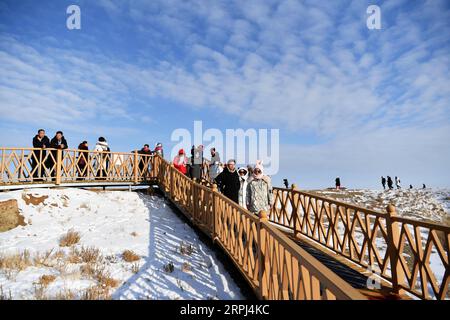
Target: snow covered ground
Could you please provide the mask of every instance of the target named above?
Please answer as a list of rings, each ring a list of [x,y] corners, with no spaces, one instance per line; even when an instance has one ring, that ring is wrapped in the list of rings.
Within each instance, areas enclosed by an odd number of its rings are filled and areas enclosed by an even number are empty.
[[[110,297],[114,299],[245,299],[240,289],[211,250],[199,240],[197,234],[170,209],[162,198],[134,192],[114,191],[99,192],[68,188],[64,189],[39,189],[16,191],[1,194],[1,200],[15,198],[27,225],[0,234],[0,273],[0,294],[3,298],[24,299],[66,298],[73,299],[103,297]],[[70,229],[80,235],[80,241],[71,247],[60,247],[60,240]],[[24,201],[30,193],[35,197],[48,196],[42,203],[35,205]],[[124,250],[130,250],[139,256],[139,260],[127,263],[123,255]]]
[[[401,216],[418,220],[435,222],[450,225],[450,190],[446,189],[412,189],[386,190],[354,189],[346,190],[313,190],[314,193],[333,198],[337,200],[354,204],[381,212],[386,212],[386,208],[388,204],[393,204],[396,208],[397,213]]]

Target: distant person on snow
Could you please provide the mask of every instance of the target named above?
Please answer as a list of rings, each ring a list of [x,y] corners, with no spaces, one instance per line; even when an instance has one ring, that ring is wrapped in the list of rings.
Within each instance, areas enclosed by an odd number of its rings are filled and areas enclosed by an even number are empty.
[[[398,179],[396,175],[395,177],[395,184],[397,189],[401,189],[401,183],[399,177]]]
[[[239,193],[241,184],[239,175],[235,167],[235,160],[233,159],[228,160],[226,168],[216,177],[215,181],[221,193],[223,193],[226,197],[235,202],[239,204]]]
[[[45,161],[46,153],[45,149],[50,147],[50,142],[49,138],[45,134],[45,129],[39,129],[37,135],[33,138],[32,142],[33,144],[33,148],[38,148],[43,150],[33,150],[33,156],[31,164],[32,166],[32,171],[37,170],[33,172],[33,178],[39,178],[35,181],[42,180],[41,178],[45,176],[45,164],[44,166]],[[39,169],[39,165],[41,172],[39,177]]]
[[[391,177],[389,176],[387,176],[387,182],[389,190],[392,190],[393,188],[393,182]]]
[[[335,180],[336,189],[339,190],[341,186],[340,178],[338,176]]]
[[[99,137],[99,138],[94,149],[94,151],[100,152],[96,155],[96,165],[95,165],[97,172],[97,177],[106,178],[107,178],[107,173],[109,165],[109,158],[107,153],[111,152],[110,151],[109,145],[104,137]]]
[[[174,157],[173,163],[175,168],[179,171],[185,175],[187,174],[187,165],[188,161],[184,149],[180,149],[177,156]]]
[[[273,194],[271,182],[271,178],[265,175],[264,174],[262,162],[258,160],[255,166],[253,171],[253,175],[249,178],[248,182],[247,191],[247,207],[250,212],[257,214],[262,210],[266,211],[268,213],[273,203]]]
[[[386,180],[382,175],[381,180],[381,181],[384,191],[386,188]]]
[[[84,150],[78,152],[77,167],[78,165],[78,176],[77,180],[82,180],[82,178],[87,176],[87,172],[86,168],[88,156],[88,141],[84,141],[78,145],[78,150]]]
[[[289,186],[288,179],[283,179],[283,182],[285,186],[285,188],[289,188]]]
[[[424,183],[422,188],[425,189],[426,189],[426,185]]]
[[[190,176],[193,180],[195,178],[198,182],[201,180],[202,176],[203,155],[203,145],[199,145],[196,149],[195,146],[192,147],[191,152],[190,174]]]
[[[413,187],[410,183],[409,189],[413,189]]]

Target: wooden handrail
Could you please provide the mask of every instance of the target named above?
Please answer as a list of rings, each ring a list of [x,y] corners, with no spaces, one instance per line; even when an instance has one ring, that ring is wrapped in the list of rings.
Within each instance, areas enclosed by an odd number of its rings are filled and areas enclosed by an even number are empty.
[[[270,224],[260,219],[212,188],[196,183],[177,170],[159,155],[69,149],[9,148],[1,147],[0,152],[0,186],[53,181],[57,185],[67,182],[104,180],[110,182],[140,183],[151,177],[176,205],[203,231],[222,247],[260,297],[280,299],[291,298],[298,299],[327,298],[348,299],[363,298],[355,289],[346,286],[345,282],[303,250],[273,225],[289,229],[298,237],[305,237],[334,252],[343,258],[364,268],[378,267],[382,278],[391,282],[395,292],[406,292],[422,299],[448,299],[450,227],[396,216],[392,214],[379,212],[296,189],[274,188],[274,205],[269,213]],[[446,273],[437,280],[431,273],[431,255],[441,259]],[[314,295],[299,291],[309,289]],[[39,150],[48,151],[44,157]],[[281,264],[287,269],[277,270]],[[81,157],[86,161],[80,164]],[[317,291],[318,286],[324,290]]]

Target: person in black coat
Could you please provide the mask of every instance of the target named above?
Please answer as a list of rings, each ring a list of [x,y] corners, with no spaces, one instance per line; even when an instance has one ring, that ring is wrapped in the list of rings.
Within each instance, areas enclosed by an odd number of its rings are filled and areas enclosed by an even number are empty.
[[[386,177],[385,179],[382,175],[381,180],[381,181],[384,191],[386,187]]]
[[[33,178],[37,178],[34,180],[41,180],[45,175],[45,161],[46,153],[45,149],[50,147],[50,142],[49,138],[45,134],[45,129],[39,129],[38,134],[34,137],[32,141],[33,145],[33,148],[39,148],[43,150],[34,150],[33,155],[31,159],[32,170],[33,174]],[[37,168],[40,163],[40,167],[41,172],[39,175],[39,168]]]
[[[52,138],[50,142],[50,148],[55,149],[67,149],[68,145],[66,140],[63,135],[63,131],[57,131],[55,137]],[[56,174],[56,168],[57,167],[53,168],[57,160],[57,150],[52,150],[51,153],[53,157],[48,157],[47,162],[47,166],[51,171],[51,175],[53,178]]]
[[[337,190],[339,190],[341,185],[341,182],[339,177],[338,176],[335,180],[335,185]]]
[[[389,190],[392,190],[393,188],[393,181],[391,177],[389,176],[387,176],[387,182]]]
[[[139,163],[139,171],[145,179],[149,171],[149,168],[150,160],[148,160],[148,157],[138,157],[140,158]],[[145,144],[143,148],[141,150],[137,151],[139,153],[137,154],[148,155],[152,155],[152,151],[150,149],[148,144]],[[147,162],[147,167],[146,165]]]
[[[227,163],[227,167],[217,176],[215,180],[221,193],[222,193],[228,198],[236,203],[239,203],[239,196],[240,184],[239,175],[235,167],[235,161],[230,159]]]

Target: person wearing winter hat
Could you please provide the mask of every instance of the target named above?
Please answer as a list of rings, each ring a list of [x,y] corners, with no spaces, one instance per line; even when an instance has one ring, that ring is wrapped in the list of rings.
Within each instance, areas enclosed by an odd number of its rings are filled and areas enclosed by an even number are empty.
[[[246,167],[240,167],[238,170],[240,184],[239,195],[239,205],[247,209],[246,200],[247,186],[248,172]]]
[[[177,156],[174,157],[173,163],[175,168],[182,173],[186,175],[187,173],[187,164],[188,162],[184,149],[180,149]]]
[[[109,159],[108,154],[110,151],[109,145],[104,137],[99,137],[99,138],[94,149],[94,151],[99,152],[96,156],[95,167],[97,171],[97,177],[106,179],[107,177],[107,173],[109,165]]]
[[[155,148],[154,153],[160,154],[159,155],[163,158],[164,158],[164,154],[163,147],[162,143],[158,142],[155,146]]]
[[[258,214],[262,209],[268,213],[273,203],[273,195],[271,181],[270,177],[264,175],[264,171],[262,161],[258,160],[253,170],[253,173],[251,177],[248,181],[246,199],[247,205],[247,209],[254,214]]]
[[[239,175],[236,170],[235,165],[235,160],[232,159],[228,160],[226,168],[218,175],[214,181],[217,185],[220,192],[224,194],[228,198],[236,203],[239,203],[239,193],[241,182],[240,184],[240,179]]]

